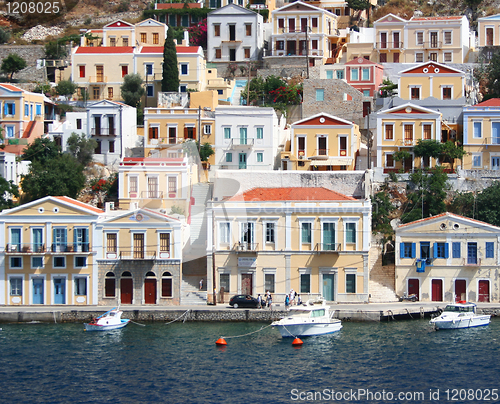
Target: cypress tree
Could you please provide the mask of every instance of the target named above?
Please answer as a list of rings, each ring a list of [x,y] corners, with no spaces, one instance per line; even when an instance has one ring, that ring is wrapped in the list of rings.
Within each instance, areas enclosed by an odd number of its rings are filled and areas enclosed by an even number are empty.
[[[179,92],[179,75],[177,59],[176,48],[173,38],[173,34],[172,29],[168,27],[167,35],[164,46],[163,64],[162,81],[162,92]]]

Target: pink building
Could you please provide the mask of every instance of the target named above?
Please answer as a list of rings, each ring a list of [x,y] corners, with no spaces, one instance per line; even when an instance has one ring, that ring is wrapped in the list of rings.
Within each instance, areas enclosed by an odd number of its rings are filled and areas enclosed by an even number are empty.
[[[379,64],[361,57],[359,57],[349,62],[345,63],[345,77],[348,84],[349,84],[358,90],[366,97],[374,97],[376,92],[383,81],[383,66]]]

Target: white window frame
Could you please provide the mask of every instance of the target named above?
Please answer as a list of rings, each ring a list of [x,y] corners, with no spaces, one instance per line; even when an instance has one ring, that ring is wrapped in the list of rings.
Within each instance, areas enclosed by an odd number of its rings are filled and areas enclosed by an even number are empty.
[[[453,60],[453,52],[444,52],[443,55],[443,59],[445,63],[451,63]],[[449,58],[449,60],[446,59]]]
[[[453,31],[449,30],[445,30],[444,32],[443,30],[443,45],[453,45]],[[450,42],[446,42],[446,34],[449,33],[450,35]]]
[[[431,138],[429,139],[433,139],[434,129],[434,122],[430,121],[428,122],[422,122],[421,125],[422,129],[421,138],[422,140],[426,140],[424,138],[424,126],[427,125],[431,125]]]
[[[204,124],[204,134],[206,135],[210,135],[212,132],[212,125],[210,124]]]
[[[335,227],[334,228],[334,235],[335,243],[333,244],[339,244],[338,229],[339,231],[339,218],[334,218],[330,217],[326,218],[320,217],[320,239],[321,248],[324,244],[324,237],[323,224],[328,223],[333,223]],[[318,249],[322,251],[322,248]]]
[[[20,304],[24,304],[25,295],[24,290],[24,283],[25,279],[24,275],[20,274],[17,274],[13,275],[9,274],[8,277],[8,292],[9,300],[8,304],[10,304],[11,299],[14,298],[18,297],[22,300],[18,303]],[[11,292],[11,279],[21,279],[21,295],[12,295]]]
[[[130,195],[132,191],[131,192],[131,187],[132,179],[135,179],[136,181],[137,188],[136,191],[133,191],[138,195],[134,198],[139,198],[140,191],[139,188],[139,176],[137,175],[129,175],[128,178],[128,196],[132,198]]]
[[[416,52],[415,55],[415,62],[418,63],[423,63],[424,61],[424,53],[422,52]]]
[[[360,81],[370,81],[371,79],[371,69],[368,67],[364,68],[361,68],[361,74]],[[363,77],[363,73],[366,71],[368,71],[368,79],[364,79]]]
[[[346,239],[347,233],[347,224],[350,223],[355,223],[355,235],[356,239],[355,244],[355,251],[359,251],[358,247],[360,242],[360,238],[361,236],[359,233],[359,218],[353,218],[355,217],[351,218],[343,218],[343,227],[344,237],[343,241],[345,246],[348,244],[354,244],[352,243],[347,243]]]
[[[180,63],[179,64],[179,75],[182,76],[188,76],[189,74],[189,63],[182,62]],[[186,65],[187,71],[186,73],[182,73],[182,67]]]
[[[360,73],[359,68],[351,68],[350,71],[350,81],[360,81]],[[357,71],[357,79],[354,79],[353,76],[353,72],[356,71]]]
[[[303,244],[310,244],[308,243],[303,243],[302,240],[302,224],[305,223],[309,223],[311,226],[311,239],[310,246],[311,246],[310,250],[312,251],[314,248],[314,225],[315,219],[313,218],[300,218],[298,219],[299,223],[299,249],[300,251],[304,250],[302,248]]]
[[[480,120],[472,120],[472,138],[475,139],[482,139],[483,137],[483,123],[482,119]],[[475,129],[475,124],[479,124],[480,126],[480,136],[476,136]]]
[[[384,141],[391,142],[395,142],[395,122],[384,122],[383,125],[383,137]],[[392,126],[393,130],[392,129],[393,137],[392,139],[387,139],[386,136],[386,126]]]
[[[9,259],[9,269],[14,270],[16,270],[23,269],[24,263],[23,256],[10,256]],[[19,259],[21,263],[21,265],[19,266],[13,266],[12,264],[14,259]]]
[[[154,76],[154,63],[149,62],[145,62],[144,65],[144,77],[149,76]],[[151,66],[151,74],[149,74],[147,73],[148,69],[148,66]]]
[[[31,269],[43,269],[45,267],[45,263],[44,256],[42,255],[35,255],[30,257],[31,258],[30,261]],[[42,262],[42,265],[40,266],[34,266],[33,263],[33,259],[35,259],[36,258],[41,258]]]
[[[356,294],[357,292],[358,281],[357,280],[357,275],[358,273],[357,268],[345,268],[344,271],[344,279],[345,293],[348,294]],[[347,275],[355,275],[355,288],[354,292],[347,292]]]
[[[262,226],[263,230],[262,234],[262,238],[264,245],[274,245],[276,249],[277,243],[277,236],[278,220],[276,219],[271,220],[267,219],[262,221]],[[274,241],[267,241],[267,227],[268,223],[273,225],[273,229]]]
[[[219,221],[218,224],[218,239],[217,237],[218,246],[224,245],[225,246],[231,246],[232,234],[232,223],[228,221]],[[228,230],[227,237],[227,241],[226,238],[222,239],[223,234],[222,229],[222,225],[227,226],[227,232]]]
[[[87,268],[88,266],[88,257],[86,256],[75,256],[74,259],[74,268]],[[77,266],[77,258],[85,258],[85,265],[83,266]]]
[[[52,258],[52,265],[53,269],[57,270],[62,269],[66,269],[67,267],[67,257],[65,256],[57,255]],[[64,260],[64,266],[56,266],[55,263],[56,258],[63,258]]]
[[[78,297],[85,296],[87,300],[88,299],[89,291],[89,275],[79,275],[81,274],[73,276],[73,295],[76,299]],[[76,293],[77,290],[76,285],[76,280],[80,280],[78,279],[85,279],[86,285],[86,293],[85,295],[79,294]]]
[[[263,165],[264,161],[264,152],[262,151],[256,151],[256,163],[262,163]],[[259,156],[261,157],[261,161],[259,161]]]
[[[445,101],[443,92],[445,88],[450,88],[451,90],[451,95],[450,100],[453,100],[454,98],[454,86],[452,85],[441,85],[441,99]]]
[[[395,162],[394,157],[392,163],[394,163],[390,166],[388,165],[387,160],[387,156],[391,155],[392,156],[395,154],[392,152],[386,152],[385,155],[385,160],[384,164],[386,168],[395,168]]]
[[[471,167],[474,169],[481,168],[483,167],[482,160],[482,153],[472,153],[471,158]],[[479,165],[475,165],[475,158],[479,158]]]
[[[425,39],[425,35],[424,31],[416,31],[415,34],[415,44],[418,45],[424,45]],[[423,35],[422,36],[421,41],[419,41],[419,34]]]
[[[419,96],[418,100],[421,100],[422,98],[422,86],[420,85],[409,85],[409,91],[408,100],[413,100],[412,97],[412,89],[415,88],[419,89]]]

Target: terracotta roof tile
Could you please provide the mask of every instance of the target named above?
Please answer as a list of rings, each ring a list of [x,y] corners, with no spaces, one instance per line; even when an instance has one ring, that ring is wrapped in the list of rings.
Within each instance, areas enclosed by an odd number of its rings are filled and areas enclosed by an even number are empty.
[[[24,90],[10,84],[1,83],[0,86],[8,90],[13,91],[20,92],[24,92]]]
[[[128,47],[124,46],[115,46],[117,47],[110,46],[90,47],[79,47],[75,53],[80,54],[108,54],[129,53],[133,53],[133,47],[129,46]]]
[[[229,198],[227,201],[345,201],[356,200],[356,199],[328,189],[323,187],[284,187],[282,188],[254,188]]]
[[[490,106],[495,107],[500,107],[500,98],[493,98],[491,99],[490,99],[474,105],[472,106],[486,107]]]
[[[79,201],[69,197],[65,196],[57,196],[53,198],[55,198],[59,199],[63,201],[74,205],[88,210],[94,211],[94,212],[99,214],[104,213],[104,211],[93,206]]]
[[[479,224],[485,224],[489,226],[498,227],[488,223],[460,215],[448,212],[445,212],[440,214],[426,218],[421,219],[411,222],[399,225],[398,228],[406,227],[407,226],[425,222],[431,220],[444,217],[452,217],[469,220]]]

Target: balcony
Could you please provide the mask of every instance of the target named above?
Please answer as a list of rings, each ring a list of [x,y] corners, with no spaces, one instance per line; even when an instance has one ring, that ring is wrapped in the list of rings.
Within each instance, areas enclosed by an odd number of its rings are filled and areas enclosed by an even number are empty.
[[[4,251],[8,254],[23,254],[42,253],[46,252],[45,244],[33,243],[25,244],[27,243],[19,243],[17,244],[7,244]]]
[[[416,48],[429,49],[440,49],[443,45],[443,41],[436,41],[432,40],[430,41],[421,43],[417,43],[415,46]],[[447,45],[451,45],[449,44],[444,44]]]
[[[95,128],[91,128],[91,135],[94,136],[116,136],[116,129],[114,128],[108,128],[99,127]]]
[[[232,250],[238,253],[239,252],[256,252],[258,248],[258,243],[257,243],[237,242],[239,243],[235,243]]]
[[[163,191],[142,191],[140,194],[140,198],[143,199],[163,199]]]
[[[5,249],[5,253],[14,255],[23,254],[57,253],[87,253],[92,251],[89,243],[55,243],[47,247],[43,244],[33,243],[28,244],[7,244]]]
[[[500,145],[500,138],[498,137],[486,137],[483,142],[484,145]],[[470,144],[472,144],[471,140],[469,143]]]
[[[97,76],[90,76],[89,79],[89,83],[93,84],[97,84],[99,83],[103,84],[107,83],[107,76],[103,76],[99,75]]]
[[[481,267],[481,258],[473,257],[466,257],[468,258],[463,258],[462,262],[462,266],[469,267]]]
[[[272,49],[265,50],[265,57],[274,56],[306,56],[306,50],[304,49],[298,51],[295,49],[280,49],[276,47]],[[322,49],[309,49],[308,57],[323,57],[324,53]]]
[[[376,49],[379,50],[390,50],[395,49],[397,50],[402,49],[403,45],[404,44],[400,41],[391,42],[383,41],[381,42],[376,42]]]
[[[320,253],[338,253],[341,249],[341,243],[317,243],[315,246],[314,251]]]
[[[251,139],[245,138],[232,138],[231,141],[230,148],[248,148],[253,146],[254,144],[254,140],[252,137]]]
[[[404,139],[399,141],[399,146],[405,146],[410,147],[415,145],[416,143],[414,139]]]
[[[49,252],[56,253],[61,252],[72,253],[87,252],[91,251],[89,243],[73,243],[55,244],[56,243],[52,244]]]
[[[153,260],[157,259],[157,251],[155,250],[149,250],[133,249],[131,250],[120,250],[119,254],[118,255],[118,259],[123,260]]]

